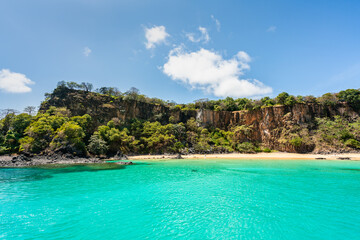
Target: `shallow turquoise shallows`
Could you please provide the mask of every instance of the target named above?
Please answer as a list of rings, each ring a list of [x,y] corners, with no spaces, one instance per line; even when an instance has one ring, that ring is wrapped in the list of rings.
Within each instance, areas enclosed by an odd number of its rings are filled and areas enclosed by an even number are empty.
[[[227,160],[174,160],[154,162],[141,162],[137,165],[105,168],[98,165],[61,168],[25,169],[0,169],[0,239],[194,239],[350,239],[360,239],[360,162],[353,161],[265,160]]]

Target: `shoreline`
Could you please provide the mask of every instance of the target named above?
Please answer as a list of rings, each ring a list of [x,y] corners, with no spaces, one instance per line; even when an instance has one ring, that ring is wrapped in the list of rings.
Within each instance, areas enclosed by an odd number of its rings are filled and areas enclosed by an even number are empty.
[[[321,154],[313,154],[309,153],[303,154],[297,153],[276,152],[272,153],[256,153],[252,154],[238,153],[216,154],[195,154],[181,155],[182,159],[201,159],[205,160],[210,159],[222,159],[245,160],[267,160],[265,159],[274,160],[335,160],[351,160],[360,161],[360,153],[345,153]],[[152,161],[168,159],[177,159],[176,156],[178,155],[169,155],[163,154],[161,155],[144,155],[128,156],[128,160],[150,160]],[[345,158],[351,158],[349,159],[344,159]],[[338,159],[342,157],[343,159]]]
[[[214,160],[218,159],[237,160],[289,160],[287,161],[296,160],[325,160],[360,161],[360,153],[348,153],[316,154],[307,153],[305,154],[280,152],[275,152],[273,153],[256,153],[252,154],[238,153],[216,154],[195,154],[181,155],[181,158],[178,158],[178,155],[163,154],[159,155],[144,155],[128,156],[125,162],[119,164],[126,164],[134,160],[156,161],[173,160],[189,160],[193,159],[198,160]],[[121,161],[125,159],[117,159],[113,158],[109,159],[89,158],[76,158],[78,157],[67,158],[56,156],[46,156],[26,157],[22,155],[12,156],[4,155],[0,157],[0,168],[10,168],[33,167],[47,165],[67,165],[90,164],[100,163],[105,165],[107,160],[117,160]]]
[[[0,168],[18,168],[37,167],[49,165],[75,165],[98,164],[114,164],[106,161],[111,160],[116,160],[116,164],[123,165],[130,165],[134,164],[130,161],[125,161],[122,159],[114,159],[116,158],[108,159],[102,159],[94,157],[87,157],[89,158],[81,157],[73,157],[75,156],[67,157],[57,155],[51,156],[33,156],[31,157],[23,155],[14,155],[10,156],[8,155],[0,156]]]
[[[105,162],[97,158],[66,158],[55,156],[52,157],[50,156],[25,157],[24,155],[13,156],[5,155],[4,156],[0,156],[0,168],[11,168],[32,167],[48,165],[69,165],[88,164],[103,163]]]

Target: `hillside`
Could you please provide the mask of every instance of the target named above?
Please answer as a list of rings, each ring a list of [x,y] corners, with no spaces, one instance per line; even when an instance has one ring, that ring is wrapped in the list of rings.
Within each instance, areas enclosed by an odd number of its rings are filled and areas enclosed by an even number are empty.
[[[283,93],[274,99],[264,98],[260,100],[234,99],[229,98],[215,101],[201,100],[193,104],[178,104],[148,98],[134,90],[122,94],[113,88],[103,88],[94,92],[86,88],[62,83],[42,102],[38,115],[33,117],[25,114],[6,116],[1,122],[1,153],[24,152],[51,154],[55,152],[70,153],[76,155],[111,155],[119,152],[127,154],[152,153],[180,153],[243,152],[272,151],[328,153],[333,152],[357,152],[360,148],[360,126],[359,113],[360,91],[351,89],[335,94],[324,94],[321,98],[294,96]],[[18,123],[21,127],[12,126]]]

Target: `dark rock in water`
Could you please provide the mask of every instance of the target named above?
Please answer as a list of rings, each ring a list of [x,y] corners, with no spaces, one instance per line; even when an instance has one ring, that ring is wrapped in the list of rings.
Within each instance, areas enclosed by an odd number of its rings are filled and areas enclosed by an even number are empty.
[[[130,161],[128,162],[116,162],[116,164],[123,165],[134,165],[134,163]]]
[[[192,169],[191,172],[197,172],[199,170],[196,170]]]

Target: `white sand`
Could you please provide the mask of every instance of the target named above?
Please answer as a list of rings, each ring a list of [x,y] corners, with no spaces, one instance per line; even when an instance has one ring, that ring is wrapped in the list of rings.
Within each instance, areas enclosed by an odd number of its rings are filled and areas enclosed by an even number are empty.
[[[272,153],[267,153],[245,154],[240,153],[218,154],[196,154],[182,155],[182,158],[187,159],[214,159],[218,158],[223,159],[278,159],[297,160],[301,159],[308,160],[313,160],[317,158],[324,158],[327,160],[338,160],[338,158],[349,158],[352,160],[360,160],[360,153],[336,154],[305,154],[293,153],[277,152]],[[171,159],[177,155],[138,155],[136,156],[129,156],[129,160],[150,160]]]

